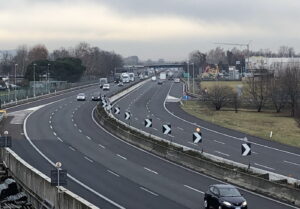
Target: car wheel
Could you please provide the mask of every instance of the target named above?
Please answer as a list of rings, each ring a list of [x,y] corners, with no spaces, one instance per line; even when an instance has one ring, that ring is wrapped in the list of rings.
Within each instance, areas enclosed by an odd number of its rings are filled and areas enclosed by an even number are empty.
[[[204,203],[204,207],[205,209],[209,209],[209,204],[207,200],[205,198]]]

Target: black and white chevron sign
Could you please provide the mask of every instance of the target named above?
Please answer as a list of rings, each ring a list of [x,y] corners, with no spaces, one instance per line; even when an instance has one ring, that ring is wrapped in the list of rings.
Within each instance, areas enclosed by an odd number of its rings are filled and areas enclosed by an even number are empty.
[[[150,128],[148,127],[152,127],[152,119],[145,119],[145,124],[144,122],[145,126],[145,127]]]
[[[162,126],[162,130],[163,134],[171,134],[171,125],[169,124],[164,125]]]
[[[104,109],[107,105],[107,102],[104,100],[102,100],[102,106]]]
[[[131,116],[131,113],[129,112],[125,112],[125,120],[129,120]]]
[[[193,142],[196,143],[201,143],[202,141],[202,136],[201,132],[194,132],[193,135]]]
[[[115,107],[114,110],[114,114],[120,114],[120,108],[119,107]]]
[[[251,155],[251,144],[249,143],[245,143],[243,144],[242,144],[241,148],[242,152],[242,156],[246,156]]]

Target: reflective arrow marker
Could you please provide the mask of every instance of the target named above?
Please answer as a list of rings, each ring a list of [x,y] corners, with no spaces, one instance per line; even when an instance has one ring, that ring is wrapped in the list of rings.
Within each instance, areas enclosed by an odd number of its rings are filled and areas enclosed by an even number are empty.
[[[114,110],[114,114],[120,114],[120,108],[119,107],[115,107]]]
[[[145,123],[144,124],[146,128],[152,127],[152,119],[145,119]]]
[[[242,156],[246,156],[251,155],[251,144],[249,143],[246,143],[242,144],[242,148],[241,146],[242,150]]]
[[[196,132],[194,132],[193,135],[193,142],[196,143],[201,143],[202,141],[202,135],[200,131],[200,133]]]
[[[169,124],[165,125],[164,126],[163,124],[162,129],[163,134],[167,134],[165,135],[170,134],[171,134],[171,125]]]
[[[125,116],[124,114],[125,118],[125,120],[129,120],[131,116],[131,113],[129,112],[125,112]]]

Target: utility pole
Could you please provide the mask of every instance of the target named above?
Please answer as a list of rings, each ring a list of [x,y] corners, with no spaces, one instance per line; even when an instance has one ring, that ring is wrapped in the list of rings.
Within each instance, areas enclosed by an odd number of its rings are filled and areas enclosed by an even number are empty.
[[[16,95],[16,86],[17,88],[16,83],[16,72],[18,64],[15,64],[15,79],[13,80],[15,80],[14,84],[15,82],[14,92],[15,102],[17,102]]]
[[[190,79],[189,76],[190,78],[189,69],[189,60],[187,63],[188,79],[188,92],[190,89]]]
[[[33,77],[34,81],[33,86],[34,84],[33,89],[33,96],[36,97],[36,93],[35,88],[36,87],[35,82],[35,71],[36,63],[34,63],[33,66]]]

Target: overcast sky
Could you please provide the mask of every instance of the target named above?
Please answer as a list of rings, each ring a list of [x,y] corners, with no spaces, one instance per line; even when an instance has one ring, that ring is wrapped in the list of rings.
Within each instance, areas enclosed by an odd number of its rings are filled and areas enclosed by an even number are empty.
[[[182,60],[187,59],[189,53],[195,49],[205,52],[216,47],[215,42],[247,43],[251,40],[251,49],[256,50],[263,48],[268,48],[276,52],[281,45],[293,46],[296,52],[300,52],[300,29],[299,25],[300,15],[300,0],[294,0],[183,0],[57,0],[0,0],[0,50],[13,49],[22,44],[30,46],[40,43],[45,44],[50,51],[62,46],[67,48],[84,41],[105,50],[114,51],[124,56],[136,55],[143,59],[154,59],[163,58],[167,60]],[[229,46],[223,46],[226,50]]]

